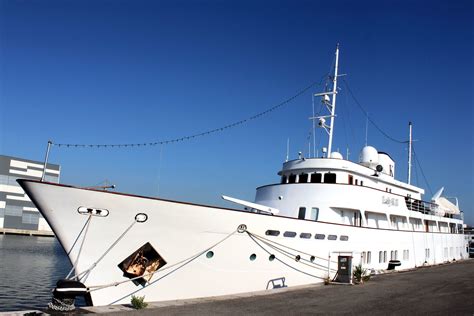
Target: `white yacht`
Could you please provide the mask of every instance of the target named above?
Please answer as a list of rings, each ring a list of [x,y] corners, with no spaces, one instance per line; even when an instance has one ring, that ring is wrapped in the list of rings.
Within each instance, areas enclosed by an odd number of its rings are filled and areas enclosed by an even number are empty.
[[[131,295],[144,296],[146,301],[161,301],[225,295],[330,281],[351,282],[350,267],[360,264],[374,273],[390,268],[405,269],[468,258],[463,231],[463,219],[457,203],[442,196],[442,189],[428,201],[422,201],[423,189],[395,179],[395,163],[389,155],[369,146],[363,147],[358,163],[343,159],[342,155],[332,150],[337,90],[339,49],[336,49],[334,73],[331,77],[331,90],[318,94],[328,110],[328,115],[314,118],[327,133],[329,140],[325,157],[313,158],[300,157],[283,163],[278,182],[257,188],[255,201],[251,202],[224,196],[223,198],[238,205],[238,209],[216,207],[31,180],[17,180],[48,222],[69,257],[74,269],[67,278],[76,289],[58,286],[56,293],[71,291],[85,294],[89,303],[95,305],[130,303]]]

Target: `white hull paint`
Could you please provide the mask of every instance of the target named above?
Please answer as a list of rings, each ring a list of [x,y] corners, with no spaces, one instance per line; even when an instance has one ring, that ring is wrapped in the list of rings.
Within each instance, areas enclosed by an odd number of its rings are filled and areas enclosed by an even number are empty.
[[[379,252],[387,251],[388,255],[397,250],[402,269],[466,258],[463,234],[370,228],[268,215],[113,193],[24,180],[20,183],[47,220],[76,268],[76,273],[91,270],[81,281],[89,287],[104,285],[127,280],[118,264],[148,241],[168,263],[157,271],[145,287],[128,282],[91,291],[93,305],[104,305],[130,302],[131,294],[144,295],[147,301],[158,301],[213,296],[322,282],[328,275],[327,258],[331,254],[330,277],[334,277],[338,252],[354,255],[353,264],[359,263],[362,252],[371,252],[371,262],[363,266],[377,270],[387,269],[389,259],[379,264]],[[257,239],[252,239],[247,232],[236,232],[240,224],[246,225],[247,231],[286,246],[286,254]],[[109,210],[107,217],[92,216],[87,229],[83,229],[89,217],[77,211],[83,206]],[[337,240],[318,240],[313,237],[317,234],[337,235]],[[146,213],[149,219],[143,223],[134,222],[138,213]],[[222,239],[226,239],[211,249],[214,254],[213,258],[206,258],[207,250]],[[277,230],[282,233],[278,236],[265,236],[266,230]],[[202,253],[189,263],[166,268]],[[298,233],[294,238],[283,237],[285,230]],[[300,233],[311,233],[311,239],[300,238]],[[402,254],[405,250],[409,250],[409,258],[403,261]],[[93,269],[89,268],[106,253]],[[349,237],[347,241],[340,240],[341,235]],[[301,255],[301,260],[295,261],[296,254]],[[314,262],[310,262],[310,255],[316,256]],[[253,253],[257,256],[255,260],[249,259]],[[268,260],[271,254],[275,255],[275,260]],[[431,249],[428,259],[425,249]],[[121,239],[118,238],[132,225]]]

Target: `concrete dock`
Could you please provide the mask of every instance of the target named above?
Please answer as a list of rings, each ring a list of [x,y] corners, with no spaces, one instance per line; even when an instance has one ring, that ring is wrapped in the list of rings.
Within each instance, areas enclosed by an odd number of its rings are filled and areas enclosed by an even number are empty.
[[[346,314],[387,314],[474,315],[474,259],[447,264],[373,276],[370,281],[361,285],[312,285],[294,288],[286,288],[282,289],[222,297],[201,299],[150,303],[146,309],[135,310],[128,306],[112,306],[87,308],[78,310],[87,313],[112,313],[120,315],[269,315],[279,314],[283,315]]]
[[[470,259],[452,263],[429,267],[423,267],[407,271],[399,271],[373,276],[368,282],[361,285],[311,285],[227,296],[187,300],[159,302],[150,302],[146,309],[136,310],[130,306],[122,305],[80,308],[67,315],[77,315],[91,313],[115,315],[275,315],[354,314],[376,314],[384,315],[388,314],[405,315],[419,314],[442,315],[474,315],[474,259]],[[15,315],[25,315],[18,311]]]
[[[35,236],[39,236],[54,237],[54,233],[52,231],[40,230],[30,230],[22,229],[4,228],[0,228],[0,234],[7,235],[16,235]]]

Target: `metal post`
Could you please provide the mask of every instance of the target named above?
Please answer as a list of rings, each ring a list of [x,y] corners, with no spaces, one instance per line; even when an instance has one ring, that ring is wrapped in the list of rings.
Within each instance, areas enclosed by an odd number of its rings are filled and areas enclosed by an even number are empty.
[[[330,278],[330,266],[331,254],[329,251],[328,256],[328,271],[327,269],[328,278]]]
[[[48,161],[49,154],[52,143],[52,142],[50,139],[48,142],[46,154],[44,164],[43,173],[41,178],[41,182],[43,182],[46,174],[46,170]]]

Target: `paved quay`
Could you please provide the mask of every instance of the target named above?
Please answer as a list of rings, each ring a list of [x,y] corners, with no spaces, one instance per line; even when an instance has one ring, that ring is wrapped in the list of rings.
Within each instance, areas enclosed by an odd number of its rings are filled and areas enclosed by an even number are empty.
[[[283,315],[346,314],[384,314],[411,315],[415,314],[446,315],[474,315],[474,259],[447,264],[373,276],[370,281],[362,285],[313,285],[246,294],[229,296],[222,298],[211,298],[179,301],[150,303],[146,309],[140,310],[134,310],[126,306],[95,307],[85,310],[80,308],[77,312],[90,312],[119,315],[272,315],[276,314]]]

